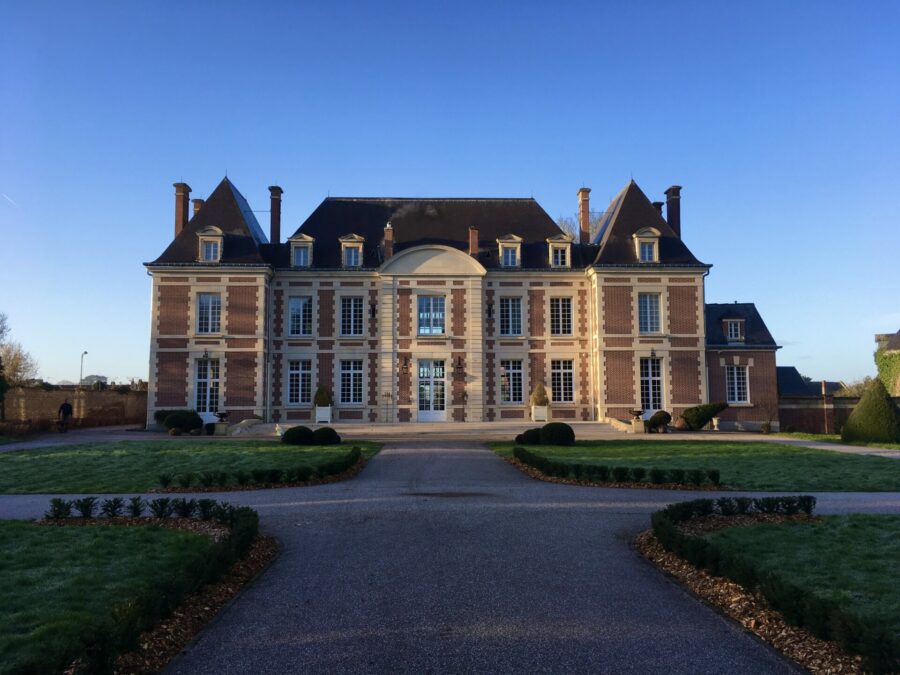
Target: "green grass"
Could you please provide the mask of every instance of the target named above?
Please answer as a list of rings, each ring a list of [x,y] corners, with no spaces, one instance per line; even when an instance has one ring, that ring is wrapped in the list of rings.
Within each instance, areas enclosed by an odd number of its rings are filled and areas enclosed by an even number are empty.
[[[835,602],[845,613],[859,616],[872,625],[882,625],[900,636],[900,586],[896,578],[897,563],[900,559],[900,516],[886,515],[826,516],[822,522],[787,522],[779,524],[763,524],[725,529],[709,534],[706,538],[722,551],[739,555],[752,563],[760,579],[771,573],[821,599]]]
[[[187,473],[250,471],[254,469],[285,469],[306,465],[315,467],[345,453],[354,445],[359,446],[366,458],[373,456],[380,448],[380,444],[360,441],[354,441],[335,446],[293,446],[266,440],[230,441],[128,441],[113,443],[78,445],[0,453],[0,494],[144,492],[159,485],[158,476],[162,473],[171,473],[177,476]]]
[[[13,438],[8,436],[0,435],[0,445],[16,442],[18,439]]]
[[[900,450],[900,443],[886,443],[844,442],[838,434],[818,434],[802,432],[780,432],[772,435],[775,436],[800,440],[805,440],[834,443],[844,443],[848,445],[891,449],[896,449]]]
[[[97,622],[109,618],[115,606],[155,587],[161,579],[183,576],[213,544],[207,537],[155,527],[75,526],[41,526],[26,522],[0,521],[0,633],[0,673],[18,672],[28,663],[28,672],[61,672],[69,660],[83,651],[83,642]]]
[[[853,455],[824,450],[765,442],[616,440],[611,441],[581,441],[570,447],[550,446],[528,446],[530,450],[546,456],[588,463],[647,468],[720,469],[722,484],[741,490],[782,491],[900,491],[900,460],[864,455]],[[514,443],[489,443],[502,456],[511,456]]]

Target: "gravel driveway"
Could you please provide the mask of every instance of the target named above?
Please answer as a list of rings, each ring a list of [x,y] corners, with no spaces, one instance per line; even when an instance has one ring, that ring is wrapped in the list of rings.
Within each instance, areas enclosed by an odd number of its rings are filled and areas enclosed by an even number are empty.
[[[575,672],[780,673],[797,671],[767,647],[681,590],[628,548],[632,535],[649,526],[649,514],[667,502],[695,497],[697,493],[572,487],[531,480],[488,450],[471,442],[388,444],[356,480],[308,488],[232,493],[221,497],[254,506],[261,513],[263,530],[278,537],[284,548],[272,566],[221,613],[196,642],[170,668],[171,673],[398,672]],[[900,513],[900,493],[820,495],[820,512],[867,511]],[[45,510],[46,496],[0,496],[0,517],[37,517]]]

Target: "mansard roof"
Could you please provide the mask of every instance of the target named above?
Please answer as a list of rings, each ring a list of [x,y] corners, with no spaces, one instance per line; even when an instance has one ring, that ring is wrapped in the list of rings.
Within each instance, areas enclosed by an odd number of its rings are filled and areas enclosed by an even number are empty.
[[[884,349],[887,350],[900,350],[900,330],[889,338],[885,344]]]
[[[341,266],[340,237],[353,233],[365,237],[363,267],[378,267],[383,261],[382,243],[385,225],[390,222],[393,230],[395,254],[407,248],[429,244],[445,245],[468,252],[470,226],[478,230],[479,248],[478,261],[486,268],[500,268],[497,241],[510,233],[522,238],[521,252],[522,268],[548,268],[547,239],[564,233],[534,199],[388,198],[347,198],[329,197],[322,202],[297,231],[315,238],[316,252],[314,258],[314,267],[336,268]],[[580,247],[576,244],[573,248],[572,267],[589,265],[596,249],[591,246]],[[276,266],[288,266],[287,255],[280,251]]]
[[[806,381],[795,366],[777,366],[776,371],[778,393],[782,396],[812,396],[821,395],[822,381]],[[843,388],[843,383],[836,381],[825,381],[826,393],[830,395],[835,393]]]
[[[599,266],[639,265],[709,267],[698,260],[671,228],[635,182],[631,180],[612,200],[600,220],[593,242],[599,249],[593,263]],[[638,259],[633,237],[644,228],[654,228],[660,232],[658,242],[658,263],[641,263]]]
[[[764,348],[777,349],[778,347],[757,309],[753,303],[707,303],[705,307],[705,319],[707,347],[721,347],[731,349]],[[744,320],[744,339],[741,343],[728,342],[724,332],[724,320]]]
[[[269,243],[245,198],[227,177],[222,180],[209,197],[162,254],[149,265],[196,263],[198,255],[198,234],[210,227],[219,228],[224,236],[220,264],[266,264],[260,247]]]

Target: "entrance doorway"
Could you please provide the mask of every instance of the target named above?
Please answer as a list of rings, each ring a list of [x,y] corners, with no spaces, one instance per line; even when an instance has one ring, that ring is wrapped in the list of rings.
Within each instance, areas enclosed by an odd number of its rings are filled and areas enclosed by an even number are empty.
[[[438,422],[446,420],[445,392],[446,385],[445,380],[445,369],[443,360],[418,360],[418,414],[417,421],[422,422]]]
[[[640,374],[641,406],[644,412],[644,419],[648,419],[657,411],[663,409],[663,394],[661,372],[661,358],[640,358]]]

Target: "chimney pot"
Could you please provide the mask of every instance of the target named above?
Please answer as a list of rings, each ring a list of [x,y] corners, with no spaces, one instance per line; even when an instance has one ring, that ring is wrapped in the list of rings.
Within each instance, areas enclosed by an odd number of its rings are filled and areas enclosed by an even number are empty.
[[[662,215],[662,210],[664,203],[665,202],[659,201],[653,201],[652,205],[660,215],[661,217]]]
[[[681,238],[680,200],[680,194],[682,187],[674,184],[665,191],[666,198],[666,207],[667,223],[678,237]]]
[[[477,257],[479,249],[479,233],[478,229],[473,226],[470,226],[469,231],[469,254],[473,256]]]
[[[197,214],[204,203],[204,199],[196,198],[191,201],[193,206],[193,210],[192,215],[194,216]]]
[[[175,236],[179,235],[188,221],[189,201],[189,197],[191,189],[187,183],[180,182],[172,184],[175,189]]]
[[[386,260],[393,256],[394,248],[394,233],[391,222],[389,221],[385,224],[384,233],[383,248],[384,256],[384,260]]]
[[[590,188],[583,187],[578,190],[579,210],[579,244],[587,244],[590,240],[590,205],[589,200]]]
[[[281,235],[280,231],[281,219],[281,196],[283,192],[282,188],[278,186],[269,186],[270,196],[270,243],[275,244],[281,243]]]

